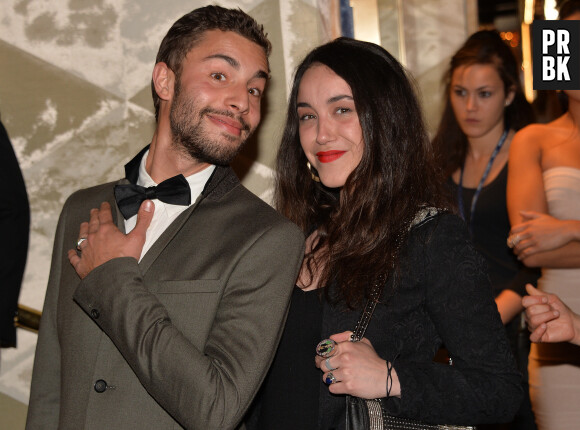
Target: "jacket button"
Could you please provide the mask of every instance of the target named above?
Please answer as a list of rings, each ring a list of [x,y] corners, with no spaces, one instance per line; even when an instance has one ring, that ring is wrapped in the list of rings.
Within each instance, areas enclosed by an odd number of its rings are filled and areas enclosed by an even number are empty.
[[[92,308],[91,313],[92,318],[97,319],[99,318],[100,314],[100,313],[97,309],[93,309]]]
[[[107,385],[106,381],[102,380],[97,380],[94,385],[94,390],[98,393],[102,393],[106,391],[107,389]]]

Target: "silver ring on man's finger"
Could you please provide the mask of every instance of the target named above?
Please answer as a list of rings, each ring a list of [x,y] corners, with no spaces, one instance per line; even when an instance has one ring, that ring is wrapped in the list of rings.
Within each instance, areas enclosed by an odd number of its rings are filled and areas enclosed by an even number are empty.
[[[82,237],[78,239],[76,249],[77,247],[77,250],[81,251],[81,246],[83,242],[87,240],[87,238],[86,237]]]

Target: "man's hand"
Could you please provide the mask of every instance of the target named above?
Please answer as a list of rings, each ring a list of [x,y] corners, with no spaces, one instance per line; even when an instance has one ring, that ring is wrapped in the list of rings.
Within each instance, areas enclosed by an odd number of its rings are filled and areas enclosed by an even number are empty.
[[[79,238],[86,238],[80,245],[80,253],[73,249],[68,250],[68,259],[81,279],[85,277],[95,268],[112,259],[120,257],[132,257],[139,260],[145,242],[146,232],[152,220],[154,211],[153,201],[147,200],[141,204],[135,228],[127,235],[123,234],[113,222],[110,204],[104,201],[98,209],[91,209],[89,222],[83,222],[80,227]]]
[[[529,296],[523,296],[522,303],[525,308],[525,316],[526,322],[531,333],[530,340],[534,342],[570,342],[577,343],[580,336],[578,330],[579,316],[572,312],[555,294],[543,293],[529,284],[525,286]]]

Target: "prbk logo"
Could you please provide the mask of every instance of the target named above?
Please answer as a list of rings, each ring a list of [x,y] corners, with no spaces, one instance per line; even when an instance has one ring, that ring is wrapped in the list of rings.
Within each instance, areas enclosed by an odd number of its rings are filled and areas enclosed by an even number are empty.
[[[580,21],[563,20],[561,21],[534,21],[532,25],[533,47],[533,89],[538,90],[580,90]]]

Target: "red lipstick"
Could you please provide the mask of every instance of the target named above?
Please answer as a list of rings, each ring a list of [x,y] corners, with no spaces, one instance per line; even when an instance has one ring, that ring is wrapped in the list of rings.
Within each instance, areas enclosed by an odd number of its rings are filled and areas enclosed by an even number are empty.
[[[323,151],[316,153],[316,155],[321,163],[328,163],[336,160],[340,158],[347,151],[332,150],[330,151]]]

